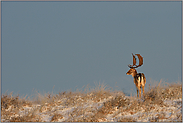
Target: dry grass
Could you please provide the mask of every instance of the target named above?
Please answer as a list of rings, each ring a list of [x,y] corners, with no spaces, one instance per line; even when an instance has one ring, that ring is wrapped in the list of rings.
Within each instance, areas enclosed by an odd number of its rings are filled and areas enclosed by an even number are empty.
[[[182,97],[182,85],[179,83],[175,83],[169,84],[164,82],[163,84],[162,80],[161,79],[157,86],[149,86],[149,90],[148,88],[149,91],[146,92],[144,97],[144,101],[150,103],[150,104],[154,103],[152,104],[157,104],[161,105],[163,102],[163,100],[172,99],[181,99]]]
[[[19,109],[20,109],[25,106],[30,106],[30,107],[32,106],[32,102],[28,100],[24,99],[27,97],[21,98],[18,96],[12,96],[12,94],[11,92],[8,96],[7,94],[2,95],[1,100],[1,118],[4,119],[9,120],[11,122],[38,122],[41,120],[34,120],[35,118],[35,113],[33,112],[29,112],[25,115],[22,117],[18,115],[17,115],[19,111]]]
[[[140,111],[147,112],[138,118],[144,117],[149,117],[149,122],[159,122],[164,120],[166,115],[163,113],[157,113],[155,117],[148,116],[148,113],[155,109],[157,105],[161,107],[168,105],[164,104],[164,100],[182,99],[182,85],[179,83],[175,83],[169,84],[161,81],[154,86],[149,84],[148,91],[145,92],[144,98],[140,99],[133,97],[128,97],[122,92],[116,92],[109,88],[104,84],[99,83],[95,88],[90,88],[87,86],[84,91],[68,92],[61,92],[57,94],[53,94],[47,93],[43,95],[37,93],[37,97],[35,97],[33,101],[28,100],[24,97],[23,99],[18,96],[12,96],[12,93],[8,95],[6,94],[2,95],[1,100],[1,118],[4,120],[1,122],[44,122],[40,115],[37,115],[38,113],[53,112],[49,115],[52,115],[50,122],[60,122],[59,119],[63,119],[64,122],[96,122],[105,121],[106,115],[112,115],[117,122],[137,122],[137,119],[132,117],[125,117],[125,112],[129,112],[132,115]],[[64,119],[64,118],[64,114],[57,112],[68,108],[72,107],[72,111],[68,112],[68,119]],[[19,114],[19,111],[24,109],[25,106],[32,107],[32,109],[22,115]],[[182,114],[176,114],[178,121],[182,121]],[[92,104],[88,104],[87,102],[92,102]],[[37,107],[33,107],[33,105],[38,105]],[[120,114],[122,117],[117,118]],[[54,110],[53,107],[57,107]]]
[[[35,111],[36,113],[36,109],[35,109],[31,111],[26,114],[26,115],[22,116],[18,115],[20,116],[11,117],[10,119],[10,122],[41,122],[41,120],[40,116],[36,115]]]
[[[141,110],[141,107],[145,108],[146,112],[151,110],[155,107],[151,105],[153,104],[156,105],[161,105],[159,106],[166,105],[162,102],[165,100],[170,99],[170,100],[173,99],[181,99],[182,97],[182,85],[179,83],[174,83],[170,84],[166,83],[163,83],[161,79],[160,82],[156,85],[158,86],[150,86],[149,84],[149,88],[148,91],[146,91],[143,98],[141,99],[143,100],[137,100],[137,99],[133,97],[132,99],[131,97],[131,103],[130,107],[129,107],[125,110],[133,109],[137,110]]]
[[[123,117],[125,118],[121,118],[116,121],[118,122],[137,122],[134,118],[130,117]]]
[[[62,119],[64,117],[60,114],[56,113],[55,112],[52,118],[51,117],[51,122],[58,122],[58,119]]]
[[[99,109],[98,113],[101,114],[106,115],[107,114],[111,114],[115,108],[119,109],[121,107],[128,106],[130,102],[130,100],[129,99],[124,97],[125,96],[115,96],[117,97],[113,98],[110,100],[103,103],[103,107],[100,109]]]
[[[10,95],[4,94],[2,95],[1,100],[1,109],[7,109],[11,106],[13,106],[14,109],[15,107],[15,109],[20,107],[24,105],[30,105],[31,107],[32,103],[29,101],[28,101],[25,99],[26,97],[20,99],[20,97],[18,96],[12,96],[12,93],[8,94]]]

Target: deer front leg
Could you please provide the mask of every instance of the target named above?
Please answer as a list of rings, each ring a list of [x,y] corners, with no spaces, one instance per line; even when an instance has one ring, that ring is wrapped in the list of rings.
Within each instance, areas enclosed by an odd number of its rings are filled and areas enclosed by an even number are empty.
[[[138,95],[136,96],[141,98],[141,92],[140,83],[138,83],[140,82],[136,83],[137,94]]]

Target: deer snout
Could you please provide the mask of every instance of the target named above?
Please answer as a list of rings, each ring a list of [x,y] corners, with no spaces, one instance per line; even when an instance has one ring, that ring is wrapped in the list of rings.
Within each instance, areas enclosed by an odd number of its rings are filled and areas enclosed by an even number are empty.
[[[132,74],[128,72],[126,74],[128,75]]]

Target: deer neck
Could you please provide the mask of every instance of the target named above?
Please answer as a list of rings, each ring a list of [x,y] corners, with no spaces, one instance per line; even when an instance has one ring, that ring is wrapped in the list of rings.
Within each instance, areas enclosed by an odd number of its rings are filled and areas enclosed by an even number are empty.
[[[137,75],[137,71],[135,70],[132,75],[132,77],[135,77]]]

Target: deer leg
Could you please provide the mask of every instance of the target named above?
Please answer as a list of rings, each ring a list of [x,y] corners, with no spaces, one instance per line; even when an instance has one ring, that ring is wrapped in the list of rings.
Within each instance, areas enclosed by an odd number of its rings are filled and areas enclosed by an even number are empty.
[[[137,90],[137,98],[138,96],[138,88]]]
[[[143,97],[144,95],[144,86],[142,86],[143,92]]]
[[[141,88],[139,88],[139,96],[141,99]]]

